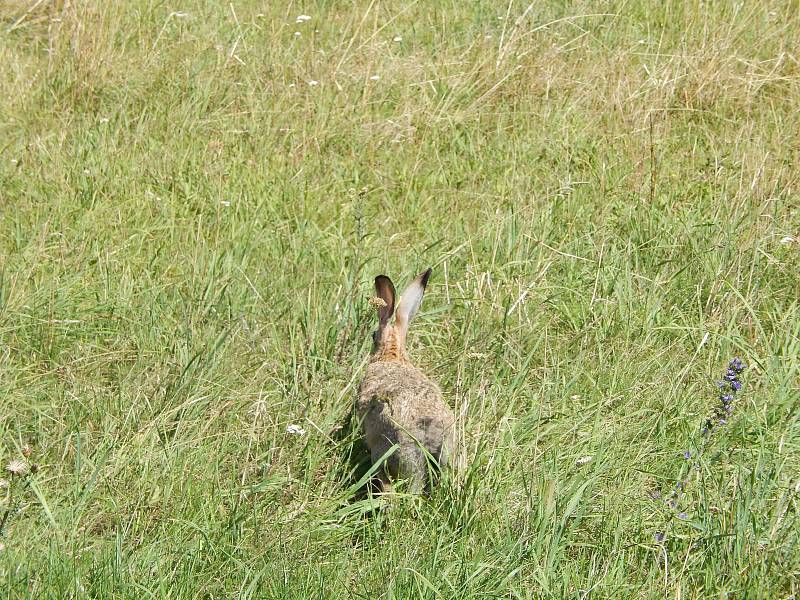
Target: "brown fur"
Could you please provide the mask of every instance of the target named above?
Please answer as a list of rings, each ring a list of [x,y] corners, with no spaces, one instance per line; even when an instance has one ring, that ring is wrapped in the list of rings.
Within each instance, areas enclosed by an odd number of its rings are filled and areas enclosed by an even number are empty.
[[[441,468],[448,466],[457,444],[454,413],[444,401],[440,389],[408,360],[405,347],[405,332],[416,308],[407,319],[392,326],[383,316],[375,334],[371,359],[359,389],[357,413],[361,421],[365,440],[373,462],[377,462],[395,443],[399,447],[386,461],[378,478],[388,488],[390,479],[409,479],[411,492],[418,493],[431,486],[427,458],[429,454]],[[405,290],[410,298],[418,294],[417,308],[430,271],[425,271]],[[393,285],[391,297],[383,299],[393,308]],[[397,311],[399,318],[403,306],[401,298]],[[376,277],[376,290],[380,286]]]

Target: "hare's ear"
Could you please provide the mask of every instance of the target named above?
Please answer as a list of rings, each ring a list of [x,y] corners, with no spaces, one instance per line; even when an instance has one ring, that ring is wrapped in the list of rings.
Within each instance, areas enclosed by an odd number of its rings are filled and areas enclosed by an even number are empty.
[[[376,294],[380,299],[384,301],[385,305],[379,308],[378,312],[379,316],[380,328],[383,329],[388,323],[394,312],[396,291],[390,278],[384,275],[380,275],[375,278],[375,286]]]
[[[422,300],[432,269],[428,269],[416,277],[403,292],[395,315],[397,328],[404,339],[408,331],[410,321],[414,318],[421,304]]]

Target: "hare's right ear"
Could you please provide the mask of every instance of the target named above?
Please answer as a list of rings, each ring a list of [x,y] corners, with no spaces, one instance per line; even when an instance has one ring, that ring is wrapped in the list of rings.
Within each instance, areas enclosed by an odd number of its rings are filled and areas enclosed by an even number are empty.
[[[378,312],[379,316],[380,328],[382,329],[386,326],[393,315],[394,311],[396,293],[395,288],[390,278],[384,275],[380,275],[375,278],[375,286],[376,294],[380,299],[384,301],[385,305],[379,308]]]
[[[410,322],[418,312],[432,269],[428,268],[427,270],[419,274],[408,286],[403,293],[400,300],[395,317],[395,322],[401,337],[404,340],[409,328]]]

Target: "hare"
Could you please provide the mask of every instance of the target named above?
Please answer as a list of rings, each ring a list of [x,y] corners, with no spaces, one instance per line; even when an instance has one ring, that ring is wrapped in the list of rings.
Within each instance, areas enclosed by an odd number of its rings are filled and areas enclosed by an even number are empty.
[[[432,457],[440,468],[446,467],[451,460],[457,444],[454,414],[444,401],[440,389],[409,361],[406,352],[406,338],[410,323],[418,311],[432,269],[429,268],[413,280],[396,304],[394,285],[389,277],[381,274],[375,278],[379,319],[378,329],[373,333],[373,344],[369,364],[359,390],[356,410],[362,426],[365,441],[374,464],[396,444],[396,449],[387,459],[377,475],[384,493],[391,492],[393,479],[408,479],[410,491],[416,494],[429,491],[432,483],[427,457]],[[394,315],[394,323],[389,323]]]

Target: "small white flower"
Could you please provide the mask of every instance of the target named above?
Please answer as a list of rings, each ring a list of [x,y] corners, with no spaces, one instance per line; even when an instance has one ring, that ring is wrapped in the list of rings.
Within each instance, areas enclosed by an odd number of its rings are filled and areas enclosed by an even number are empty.
[[[788,244],[796,240],[795,239],[795,238],[791,236],[784,236],[780,241],[781,244]]]
[[[575,464],[577,465],[575,466],[582,466],[592,461],[593,457],[588,455],[580,458],[576,460]]]
[[[308,80],[308,85],[313,87],[319,85],[319,82],[315,80],[310,80],[309,82]]]
[[[403,40],[402,36],[396,35],[393,39],[394,42],[400,42]]]
[[[231,202],[226,200],[222,200],[220,203],[224,206],[228,207],[231,206]]]
[[[101,119],[100,117],[99,123],[104,124],[109,122],[109,118],[107,117],[102,117]]]
[[[12,459],[6,466],[6,470],[13,475],[21,476],[26,474],[28,470],[28,466],[26,462],[18,459]]]
[[[296,87],[296,84],[292,83],[288,85],[289,88],[293,88]]]
[[[370,75],[370,80],[374,81],[378,81],[380,78],[380,76],[378,75],[372,75],[371,77]]]
[[[575,394],[570,397],[571,400],[576,401],[580,399],[580,396],[577,394]]]
[[[301,32],[299,31],[295,31],[294,34],[295,37],[299,37],[301,34]]]
[[[307,431],[298,425],[294,424],[291,424],[286,427],[286,432],[291,435],[303,436]]]
[[[310,21],[312,17],[308,15],[300,14],[302,15],[298,15],[296,19],[296,23],[301,23],[305,22]]]
[[[88,169],[84,169],[83,172],[83,174],[88,176],[89,174],[90,176],[90,170]]]

